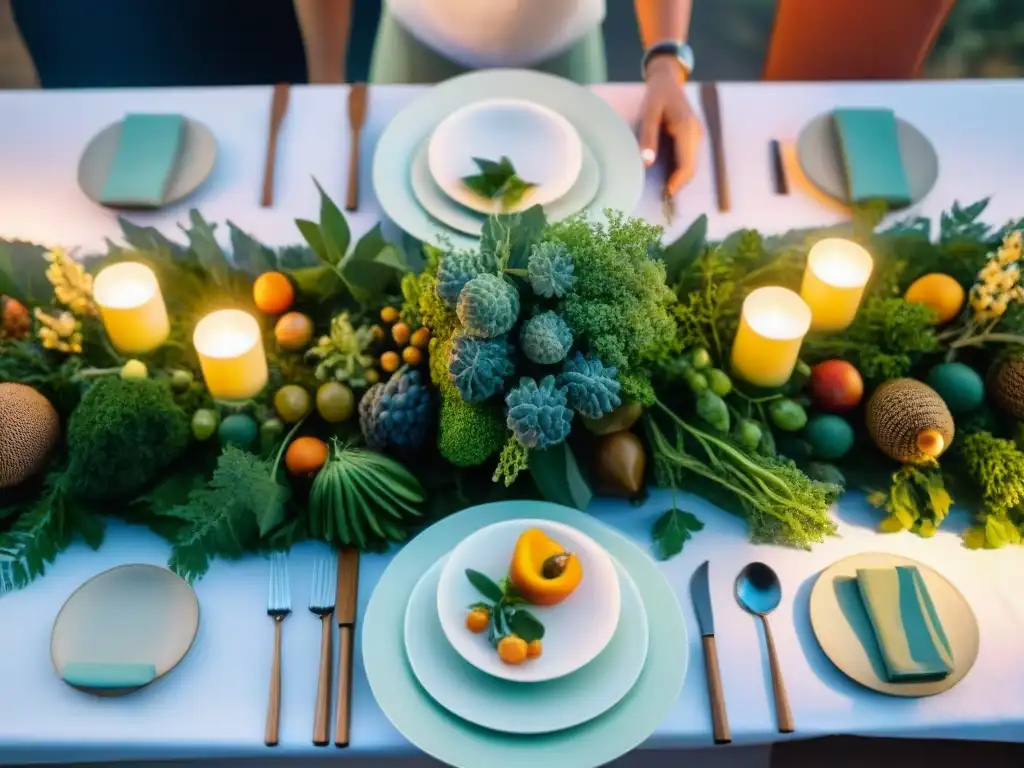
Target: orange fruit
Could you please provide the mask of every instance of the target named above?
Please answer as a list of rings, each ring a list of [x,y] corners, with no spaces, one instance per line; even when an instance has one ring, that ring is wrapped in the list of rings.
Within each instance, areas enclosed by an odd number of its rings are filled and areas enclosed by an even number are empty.
[[[498,656],[504,663],[514,665],[519,664],[526,660],[527,656],[527,643],[521,638],[515,635],[508,635],[500,639],[497,648]]]
[[[409,365],[417,366],[421,363],[423,358],[422,353],[417,347],[409,346],[403,349],[402,354],[402,359]]]
[[[404,346],[409,342],[411,333],[410,326],[406,323],[396,323],[392,329],[392,336],[395,342],[400,346]]]
[[[932,308],[937,314],[935,324],[940,325],[950,322],[958,316],[963,306],[965,299],[965,292],[962,286],[951,276],[939,273],[930,273],[919,278],[913,282],[907,290],[904,297],[907,303],[924,304]]]
[[[490,622],[490,617],[487,611],[482,608],[474,608],[467,614],[466,625],[469,630],[475,633],[483,632],[488,626]]]
[[[312,477],[324,466],[328,457],[328,447],[326,443],[314,437],[301,437],[294,440],[289,446],[285,455],[285,464],[290,474],[297,476]]]
[[[301,350],[309,344],[313,336],[314,328],[312,320],[304,314],[296,312],[290,312],[280,317],[275,327],[275,337],[279,346],[283,349],[293,351]]]
[[[259,276],[254,283],[253,290],[254,299],[258,309],[266,314],[275,315],[285,312],[292,304],[294,300],[294,290],[289,278],[280,272],[268,272]]]
[[[398,320],[400,313],[396,308],[388,306],[382,309],[380,313],[381,320],[386,323],[393,323]]]
[[[380,362],[383,370],[390,373],[395,371],[400,367],[401,360],[398,354],[393,351],[388,351],[381,355]]]
[[[421,349],[425,349],[428,345],[430,338],[430,332],[428,328],[422,327],[413,332],[411,338],[412,345]]]
[[[538,658],[542,653],[542,641],[538,639],[539,640],[534,640],[527,644],[527,658]]]

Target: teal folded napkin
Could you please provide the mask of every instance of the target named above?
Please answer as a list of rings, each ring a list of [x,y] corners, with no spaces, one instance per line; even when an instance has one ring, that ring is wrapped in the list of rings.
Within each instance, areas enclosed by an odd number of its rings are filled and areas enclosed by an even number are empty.
[[[861,597],[873,629],[890,682],[918,682],[943,679],[953,671],[954,661],[949,643],[923,579],[915,566],[897,566],[890,568],[857,569],[856,579]]]
[[[156,208],[163,204],[168,183],[176,166],[183,139],[184,117],[176,114],[128,114],[124,120],[115,155],[108,172],[101,196],[101,204],[119,207],[142,208]]]
[[[896,120],[893,110],[842,108],[834,110],[833,119],[846,172],[850,201],[856,203],[880,199],[893,206],[906,206],[912,201],[899,143]]]
[[[156,676],[155,666],[151,664],[82,662],[81,662],[68,662],[61,672],[62,679],[70,685],[83,688],[104,689],[116,689],[140,687],[152,682]]]

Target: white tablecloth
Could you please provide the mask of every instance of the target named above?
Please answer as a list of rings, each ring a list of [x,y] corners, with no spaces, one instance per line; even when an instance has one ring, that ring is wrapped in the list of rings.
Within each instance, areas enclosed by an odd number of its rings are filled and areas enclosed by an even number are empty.
[[[772,622],[800,739],[834,733],[1024,741],[1024,652],[1019,641],[1024,625],[1017,585],[1024,577],[1021,551],[971,552],[961,548],[954,522],[928,542],[907,534],[880,536],[872,531],[877,516],[852,495],[837,509],[841,535],[808,553],[748,544],[743,522],[691,497],[682,501],[708,524],[680,556],[664,564],[687,615],[691,664],[683,694],[647,746],[703,748],[712,742],[699,640],[687,586],[695,566],[709,558],[722,678],[735,743],[763,743],[777,739],[761,630],[731,599],[732,579],[746,562],[762,559],[781,575],[785,597]],[[257,557],[215,565],[197,587],[202,613],[198,642],[181,666],[165,679],[128,698],[101,700],[78,693],[56,680],[47,647],[53,618],[71,590],[91,575],[124,562],[165,563],[168,546],[144,530],[113,524],[99,553],[75,545],[41,581],[0,601],[0,763],[195,757],[253,757],[269,755],[262,741],[272,631],[265,614],[268,565]],[[97,249],[118,231],[114,215],[89,203],[76,188],[77,159],[90,136],[128,111],[176,110],[208,124],[222,150],[214,178],[195,198],[164,212],[131,217],[171,232],[197,206],[211,222],[230,220],[271,244],[298,241],[292,220],[317,213],[314,175],[337,200],[343,198],[348,153],[344,87],[295,88],[280,140],[275,207],[258,208],[270,88],[0,93],[0,236]],[[935,217],[955,200],[969,202],[992,195],[988,219],[999,223],[1022,214],[1019,171],[1023,164],[1024,83],[1014,82],[897,84],[727,85],[720,87],[734,210],[716,213],[708,154],[702,156],[695,181],[679,196],[679,218],[667,237],[677,235],[697,213],[708,212],[713,237],[743,226],[775,231],[836,221],[839,217],[804,195],[773,196],[767,142],[791,138],[813,116],[836,105],[888,105],[922,129],[936,145],[941,161],[940,182],[916,211]],[[806,611],[814,574],[840,557],[862,551],[894,551],[940,569],[968,597],[982,630],[979,662],[959,686],[941,696],[918,700],[889,699],[863,690],[836,672],[814,643]],[[305,544],[292,555],[294,615],[285,623],[283,717],[278,754],[335,757],[338,750],[311,746],[311,726],[319,643],[319,622],[305,613],[314,544]],[[375,705],[356,657],[352,748],[345,755],[396,754],[412,750]],[[418,88],[373,89],[364,147],[362,212],[351,217],[357,233],[367,230],[379,217],[370,185],[370,159],[376,136]],[[592,512],[643,544],[669,498],[657,492],[641,509],[602,500]],[[636,86],[607,86],[597,90],[628,120],[635,119],[642,91]],[[365,556],[360,579],[360,613],[389,557]],[[658,222],[661,215],[658,181],[652,179],[637,213]]]

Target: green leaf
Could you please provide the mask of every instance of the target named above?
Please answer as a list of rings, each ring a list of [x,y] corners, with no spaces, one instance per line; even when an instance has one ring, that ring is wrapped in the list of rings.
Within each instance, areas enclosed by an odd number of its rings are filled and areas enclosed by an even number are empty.
[[[413,267],[406,253],[394,244],[387,244],[383,250],[377,255],[376,263],[390,267],[402,274],[413,272]]]
[[[17,300],[28,307],[50,303],[53,295],[53,289],[45,274],[49,264],[44,257],[46,249],[41,246],[19,241],[0,241],[0,295],[6,295]]]
[[[520,213],[494,215],[487,218],[483,227],[480,245],[481,251],[495,254],[503,261],[507,269],[526,269],[529,255],[533,245],[541,241],[543,232],[548,222],[542,207],[536,205]]]
[[[666,560],[682,552],[685,542],[691,538],[693,533],[703,530],[704,524],[693,514],[673,507],[662,515],[655,523],[652,530],[652,534],[657,551],[659,559]]]
[[[465,574],[472,585],[485,597],[497,603],[502,599],[502,590],[496,583],[484,574],[478,571],[471,569],[466,569]]]
[[[351,242],[351,233],[344,215],[334,202],[328,197],[318,182],[315,182],[321,196],[320,223],[320,231],[327,254],[326,258],[332,265],[337,265],[347,253]]]
[[[252,275],[257,276],[263,273],[275,270],[277,265],[277,257],[271,249],[257,241],[228,220],[227,224],[230,233],[233,261],[236,266]]]
[[[586,509],[593,497],[593,493],[588,482],[584,477],[569,446],[564,442],[541,451],[532,451],[529,456],[529,470],[540,493],[546,500],[581,510]]]
[[[1007,545],[1018,545],[1022,542],[1019,530],[1010,520],[993,515],[989,515],[985,522],[985,543],[988,548],[1000,548]]]
[[[704,251],[706,244],[708,221],[707,216],[702,213],[678,239],[664,248],[661,257],[665,264],[667,281],[670,286],[678,281],[683,272],[688,271]]]
[[[191,227],[185,230],[200,266],[207,274],[211,282],[216,286],[225,288],[229,287],[229,277],[230,265],[214,234],[214,227],[207,222],[198,211],[193,209],[190,214]]]
[[[297,219],[296,224],[301,234],[315,254],[324,262],[328,264],[332,264],[319,225],[313,221],[302,219]]]
[[[179,244],[169,239],[154,227],[143,227],[136,225],[124,218],[119,218],[118,222],[126,242],[137,250],[149,252],[163,252],[173,257],[183,257],[186,253],[186,248]]]
[[[507,625],[511,632],[517,635],[527,643],[542,639],[545,633],[545,629],[542,623],[531,613],[522,609],[512,609],[505,607]]]
[[[289,269],[283,270],[295,283],[300,293],[304,296],[319,300],[325,300],[337,295],[342,286],[342,280],[333,269],[327,266],[307,267],[293,270]]]
[[[383,236],[380,223],[378,223],[361,238],[356,243],[349,258],[351,261],[374,261],[378,256],[388,245]]]

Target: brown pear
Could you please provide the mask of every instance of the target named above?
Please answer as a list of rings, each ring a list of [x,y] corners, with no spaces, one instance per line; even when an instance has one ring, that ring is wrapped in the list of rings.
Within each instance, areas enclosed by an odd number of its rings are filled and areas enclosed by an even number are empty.
[[[605,496],[630,497],[637,495],[643,490],[646,464],[646,453],[642,442],[636,435],[627,430],[603,436],[595,441],[593,459],[593,477],[598,493]]]

